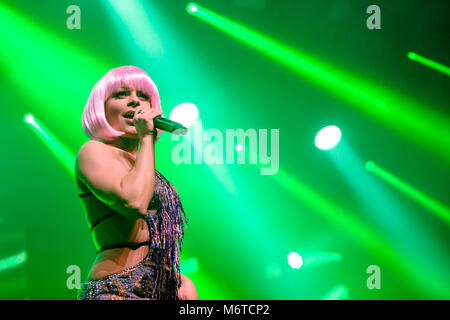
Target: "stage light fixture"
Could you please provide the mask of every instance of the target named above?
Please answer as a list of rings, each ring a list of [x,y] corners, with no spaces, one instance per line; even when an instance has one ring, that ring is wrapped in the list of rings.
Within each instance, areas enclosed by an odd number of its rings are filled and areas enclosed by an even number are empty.
[[[324,150],[329,150],[335,147],[339,142],[341,138],[341,132],[339,128],[336,126],[333,125],[325,127],[318,132],[315,138],[315,144],[317,148]]]
[[[296,252],[290,252],[287,258],[288,259],[288,263],[291,267],[295,269],[299,269],[303,264],[303,261],[301,256]]]
[[[184,125],[187,129],[188,128],[194,124],[198,119],[199,113],[198,109],[195,105],[191,103],[186,102],[184,103],[179,104],[170,112],[169,119],[180,123]]]

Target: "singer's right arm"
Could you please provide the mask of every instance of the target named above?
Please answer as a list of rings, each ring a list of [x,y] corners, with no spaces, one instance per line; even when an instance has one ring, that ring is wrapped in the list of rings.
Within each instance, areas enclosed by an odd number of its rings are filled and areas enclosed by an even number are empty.
[[[153,135],[145,135],[140,140],[140,147],[136,154],[136,160],[134,166],[126,176],[122,179],[121,184],[123,190],[124,190],[126,199],[131,199],[132,206],[138,209],[141,214],[145,214],[152,198],[156,182],[155,171],[155,161],[154,140]]]
[[[131,219],[137,219],[146,213],[147,209],[152,197],[155,185],[155,161],[153,136],[149,135],[143,137],[140,141],[140,147],[136,154],[136,160],[133,167],[130,171],[119,161],[117,152],[111,148],[98,141],[92,140],[85,143],[80,150],[77,156],[76,163],[76,176],[82,181],[96,197],[116,211]]]

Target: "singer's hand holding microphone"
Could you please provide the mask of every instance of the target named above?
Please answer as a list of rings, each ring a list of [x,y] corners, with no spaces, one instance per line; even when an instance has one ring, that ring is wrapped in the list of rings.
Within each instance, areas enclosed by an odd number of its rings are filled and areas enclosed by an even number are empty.
[[[144,135],[153,134],[154,138],[156,135],[156,129],[158,129],[180,135],[186,134],[187,130],[183,125],[177,122],[161,117],[162,112],[146,107],[138,106],[134,114],[133,121],[135,127],[138,133],[140,140]]]
[[[133,123],[135,127],[140,140],[146,135],[152,135],[155,139],[156,135],[156,127],[154,123],[154,118],[162,116],[162,112],[146,107],[140,106],[136,108],[133,119]]]

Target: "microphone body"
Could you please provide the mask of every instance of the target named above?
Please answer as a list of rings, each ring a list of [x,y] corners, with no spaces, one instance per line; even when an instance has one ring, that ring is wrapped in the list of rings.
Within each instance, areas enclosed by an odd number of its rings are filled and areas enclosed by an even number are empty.
[[[153,119],[154,126],[158,129],[172,133],[178,135],[185,135],[187,132],[187,128],[185,128],[182,124],[162,117],[158,117]]]

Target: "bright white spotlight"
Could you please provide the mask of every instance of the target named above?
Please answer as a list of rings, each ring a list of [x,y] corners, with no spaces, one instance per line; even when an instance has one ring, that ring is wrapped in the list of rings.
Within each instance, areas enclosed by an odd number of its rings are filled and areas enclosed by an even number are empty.
[[[198,118],[199,113],[197,108],[194,104],[190,103],[182,103],[178,105],[170,112],[169,119],[180,123],[187,128],[189,128]]]
[[[33,115],[31,114],[26,114],[23,119],[25,123],[27,123],[36,128],[40,130],[40,128],[38,124],[37,124],[35,119]]]
[[[237,151],[241,151],[242,150],[242,146],[240,144],[236,144],[235,149]]]
[[[339,142],[341,138],[341,133],[340,129],[336,126],[327,126],[320,130],[317,134],[315,138],[315,143],[316,147],[323,150],[327,150],[331,149],[336,146]]]
[[[301,256],[296,252],[290,252],[287,258],[288,259],[288,263],[291,267],[295,269],[299,269],[303,264],[303,261]]]
[[[34,122],[34,118],[31,114],[27,114],[24,118],[25,121],[31,124]]]
[[[198,10],[197,6],[193,4],[188,4],[188,11],[193,12],[197,12]]]

